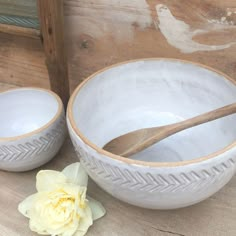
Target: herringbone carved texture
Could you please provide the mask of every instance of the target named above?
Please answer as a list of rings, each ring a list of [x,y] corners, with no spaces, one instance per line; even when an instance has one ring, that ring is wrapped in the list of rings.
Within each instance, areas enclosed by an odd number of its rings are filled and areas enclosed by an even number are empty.
[[[221,180],[221,177],[231,173],[235,170],[235,160],[231,159],[221,163],[208,169],[203,169],[199,171],[190,171],[186,173],[170,174],[166,174],[164,175],[160,174],[142,173],[138,171],[131,171],[127,169],[123,169],[123,170],[116,166],[112,166],[99,160],[92,156],[87,153],[79,147],[79,149],[77,145],[76,151],[80,156],[80,160],[81,162],[89,172],[93,172],[94,176],[98,176],[104,180],[112,181],[113,184],[123,188],[135,191],[143,191],[152,193],[157,192],[169,192],[184,192],[186,191],[191,192],[195,192],[199,190],[199,189],[208,188],[213,182]],[[232,171],[229,171],[230,168]]]
[[[0,160],[9,162],[14,161],[19,161],[30,158],[31,159],[35,157],[35,158],[39,155],[44,152],[46,152],[55,145],[58,140],[64,137],[65,133],[65,118],[61,117],[56,126],[52,129],[48,131],[45,135],[38,137],[35,138],[22,144],[14,145],[0,145]]]

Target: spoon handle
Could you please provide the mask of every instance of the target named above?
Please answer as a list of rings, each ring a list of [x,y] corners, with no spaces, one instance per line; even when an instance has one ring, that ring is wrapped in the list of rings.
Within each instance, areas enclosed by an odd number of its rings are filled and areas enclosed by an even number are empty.
[[[121,154],[122,156],[126,156],[126,157],[143,150],[144,149],[163,139],[183,130],[211,121],[215,120],[219,118],[223,117],[236,113],[236,103],[234,103],[217,109],[197,116],[180,122],[168,125],[161,127],[151,128],[145,129],[145,131],[143,135],[143,140],[145,140],[132,147]],[[144,138],[147,137],[149,138]]]
[[[197,116],[186,120],[175,124],[172,127],[174,132],[174,127],[176,128],[176,132],[199,125],[205,123],[230,115],[236,112],[236,103],[234,103],[217,109],[203,114]]]

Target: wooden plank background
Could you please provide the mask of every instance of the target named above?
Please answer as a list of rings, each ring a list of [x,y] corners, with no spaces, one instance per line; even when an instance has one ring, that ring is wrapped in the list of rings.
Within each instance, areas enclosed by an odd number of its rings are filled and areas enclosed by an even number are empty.
[[[66,43],[69,66],[69,73],[72,90],[85,78],[94,72],[104,67],[121,61],[138,58],[151,57],[171,57],[185,59],[199,62],[221,70],[236,79],[236,44],[228,45],[236,40],[236,0],[227,0],[223,1],[217,0],[184,0],[180,1],[162,0],[135,0],[131,1],[125,0],[95,0],[64,0],[64,6],[66,39]],[[0,81],[20,85],[36,85],[44,87],[48,86],[46,69],[44,63],[44,54],[39,40],[26,39],[0,34]],[[180,48],[189,44],[189,39],[191,43],[207,46],[216,45],[224,45],[229,47],[221,50],[205,51],[201,51],[196,48],[196,51],[190,53],[182,52]],[[171,29],[173,34],[181,35],[175,39],[179,47],[169,43],[163,32],[165,30]],[[161,5],[165,5],[167,14],[160,19],[156,7]],[[160,31],[160,20],[162,21],[162,25],[170,25]],[[176,28],[173,24],[173,18],[176,24],[181,23]],[[191,35],[195,30],[196,34]]]
[[[65,0],[64,4],[66,39],[71,87],[71,90],[90,74],[108,65],[130,59],[149,57],[171,57],[192,60],[217,68],[236,79],[236,44],[228,45],[236,40],[236,0],[230,0],[184,0],[180,1],[160,0]],[[194,206],[174,211],[154,211],[137,208],[121,202],[107,194],[90,181],[89,188],[89,194],[103,203],[107,211],[107,215],[95,223],[95,227],[91,228],[88,235],[108,235],[112,236],[125,235],[137,236],[152,235],[169,236],[174,235],[185,236],[236,236],[235,220],[236,210],[236,176],[222,190],[207,200]],[[45,58],[41,44],[39,40],[14,36],[0,33],[0,83],[1,89],[17,86],[36,86],[49,88],[48,75],[44,62]],[[16,210],[17,204],[25,197],[35,191],[34,179],[37,170],[20,174],[1,172],[1,184],[0,193],[1,197],[0,206],[6,210],[0,212],[2,235],[32,235],[28,228],[28,221],[21,216]],[[56,169],[61,169],[66,165],[77,160],[69,139],[64,147],[56,158],[43,168]],[[224,45],[229,47],[221,50],[201,51],[202,45]],[[173,42],[163,32],[168,33],[169,29],[173,29],[173,35],[182,35]],[[157,12],[156,6],[161,4],[166,5],[162,13]],[[185,52],[192,44],[196,46],[194,52]],[[163,26],[169,22],[169,27]],[[163,18],[159,17],[163,12]]]
[[[3,33],[0,33],[0,82],[17,85],[26,86],[37,86],[47,88],[49,87],[49,82],[48,75],[46,67],[44,63],[45,59],[45,56],[43,52],[43,48],[39,40],[26,37],[17,37]]]

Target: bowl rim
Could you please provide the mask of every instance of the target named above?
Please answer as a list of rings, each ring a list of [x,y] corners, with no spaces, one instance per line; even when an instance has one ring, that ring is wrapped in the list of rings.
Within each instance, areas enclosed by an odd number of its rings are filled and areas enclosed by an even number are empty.
[[[173,62],[179,62],[189,64],[209,70],[223,77],[236,86],[236,82],[229,76],[224,73],[206,65],[188,60],[177,59],[177,58],[154,57],[152,58],[143,58],[131,60],[128,60],[108,66],[92,74],[88,77],[81,83],[79,84],[73,92],[69,100],[67,108],[67,113],[68,121],[70,125],[75,133],[84,143],[97,152],[110,158],[127,164],[151,167],[174,167],[188,165],[208,160],[220,155],[228,151],[234,147],[236,147],[236,141],[235,141],[221,149],[207,155],[190,160],[174,162],[151,162],[136,160],[111,153],[99,147],[86,138],[80,130],[76,125],[72,110],[76,96],[85,84],[90,80],[99,74],[105,71],[125,64],[130,63],[145,61],[159,61],[163,60]]]
[[[47,89],[34,87],[20,87],[18,88],[13,88],[0,92],[0,95],[6,93],[11,93],[17,91],[28,90],[35,91],[39,91],[52,95],[52,96],[56,101],[58,106],[55,114],[50,120],[40,127],[29,132],[19,135],[7,137],[0,137],[0,142],[13,141],[14,141],[32,136],[33,135],[35,135],[45,130],[59,118],[63,110],[63,106],[62,101],[58,95],[52,91]]]

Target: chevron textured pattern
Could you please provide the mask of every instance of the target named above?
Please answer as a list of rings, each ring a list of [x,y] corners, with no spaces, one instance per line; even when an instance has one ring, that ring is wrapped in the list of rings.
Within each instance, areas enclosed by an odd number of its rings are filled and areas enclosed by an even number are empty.
[[[90,155],[83,150],[81,154],[81,148],[77,149],[80,154],[80,160],[87,170],[92,173],[96,176],[98,176],[104,180],[110,180],[114,185],[131,190],[138,191],[151,192],[149,193],[159,192],[163,193],[166,192],[170,193],[179,192],[196,192],[200,189],[207,188],[215,181],[220,181],[222,177],[231,172],[228,170],[230,169],[234,170],[235,166],[235,160],[231,159],[225,161],[219,164],[208,169],[202,169],[199,171],[190,171],[186,173],[170,174],[166,174],[164,175],[160,174],[142,173],[136,170],[135,171],[131,171],[127,169],[122,169],[116,166],[112,166],[109,164],[103,162]]]
[[[37,156],[44,152],[46,152],[54,146],[59,139],[64,137],[65,135],[65,119],[62,115],[53,128],[48,130],[48,131],[45,135],[41,136],[35,136],[35,138],[27,140],[25,143],[23,143],[15,145],[0,145],[0,160],[9,162],[14,161],[19,161],[24,160],[30,158],[37,158]]]

